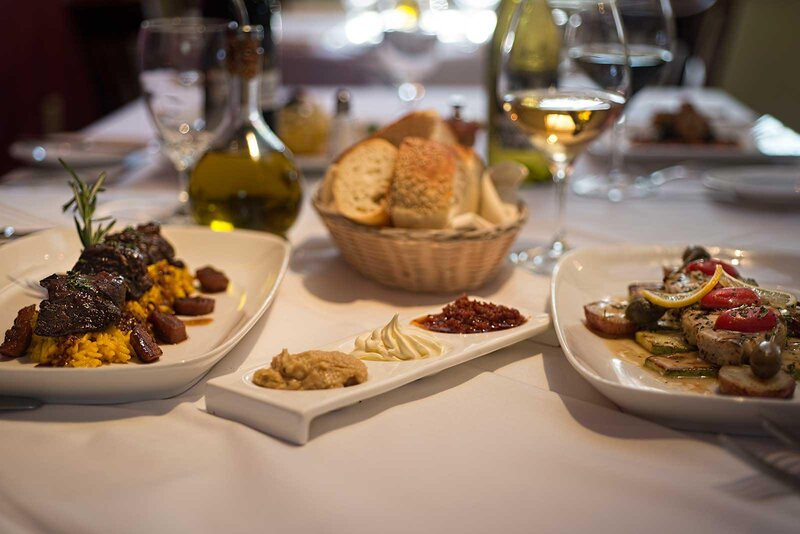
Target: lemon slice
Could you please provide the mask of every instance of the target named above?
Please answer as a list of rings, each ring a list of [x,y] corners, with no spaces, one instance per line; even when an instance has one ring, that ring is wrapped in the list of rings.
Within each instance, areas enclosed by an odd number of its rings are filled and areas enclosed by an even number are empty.
[[[647,300],[652,303],[665,308],[679,308],[689,306],[699,301],[717,285],[724,273],[724,271],[721,265],[717,265],[713,276],[701,287],[691,292],[675,293],[667,293],[662,291],[652,290],[640,290],[640,294]]]
[[[791,293],[774,289],[769,289],[751,285],[741,280],[734,278],[724,272],[719,282],[724,287],[738,287],[750,289],[758,295],[762,303],[778,308],[785,308],[797,304],[797,297]]]

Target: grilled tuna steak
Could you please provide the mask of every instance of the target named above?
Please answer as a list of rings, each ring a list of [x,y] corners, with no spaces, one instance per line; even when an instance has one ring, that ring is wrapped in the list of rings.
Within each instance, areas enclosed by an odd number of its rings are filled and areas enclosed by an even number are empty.
[[[697,345],[701,358],[716,365],[743,365],[749,363],[749,355],[764,339],[770,339],[782,347],[786,342],[786,327],[782,320],[772,329],[766,332],[746,333],[727,330],[716,330],[712,328],[703,328],[697,335]]]
[[[705,284],[709,277],[698,271],[687,272],[681,271],[671,271],[665,275],[664,282],[664,290],[670,293],[681,293],[693,291]]]
[[[121,232],[107,236],[103,242],[110,245],[120,244],[138,250],[142,255],[146,264],[150,265],[162,260],[167,260],[170,264],[177,265],[182,265],[182,263],[174,259],[175,252],[173,247],[160,233],[160,227],[157,223],[151,222],[134,228],[129,227]]]
[[[18,358],[24,355],[30,344],[33,332],[32,322],[35,314],[36,305],[30,305],[23,308],[19,311],[12,327],[6,331],[3,343],[0,346],[0,355],[10,358]]]
[[[100,330],[120,320],[126,291],[123,278],[104,272],[96,274],[83,274],[71,272],[66,275],[53,274],[39,282],[48,292],[48,298],[41,302],[39,315],[34,332],[38,335],[52,337],[86,333]]]
[[[689,344],[695,346],[697,345],[697,336],[701,330],[709,329],[713,329],[715,323],[720,313],[712,313],[698,309],[686,309],[681,316],[681,328],[686,339]]]
[[[128,246],[123,243],[106,243],[88,246],[84,249],[73,270],[80,273],[89,274],[96,274],[102,272],[112,273],[122,277],[127,291],[127,299],[132,300],[139,299],[154,283],[148,272],[144,255],[136,248]]]

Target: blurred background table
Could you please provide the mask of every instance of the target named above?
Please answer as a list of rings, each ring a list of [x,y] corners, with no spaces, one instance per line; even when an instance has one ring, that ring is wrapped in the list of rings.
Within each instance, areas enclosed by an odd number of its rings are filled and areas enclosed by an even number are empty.
[[[112,406],[47,405],[30,413],[0,413],[0,493],[0,532],[276,531],[419,532],[506,532],[608,530],[623,532],[659,531],[794,532],[800,510],[796,496],[738,461],[717,445],[713,435],[678,432],[625,414],[594,390],[570,367],[551,332],[319,419],[312,428],[313,440],[300,448],[204,412],[204,380],[176,398]],[[284,347],[299,351],[374,326],[398,311],[421,311],[447,302],[449,295],[418,295],[387,289],[360,276],[343,262],[314,211],[306,204],[289,235],[294,251],[289,270],[273,306],[246,337],[208,376],[215,377],[268,359]],[[575,246],[620,242],[699,243],[797,251],[800,212],[718,202],[694,180],[666,184],[656,197],[619,204],[573,196],[568,202],[568,232]],[[138,220],[168,213],[178,187],[169,164],[156,158],[137,168],[116,170],[99,210]],[[27,216],[31,227],[69,223],[57,213],[67,194],[64,176],[32,178],[13,173],[0,180],[0,227]],[[476,294],[496,302],[525,302],[530,308],[546,310],[550,280],[509,266]],[[552,186],[542,183],[522,190],[532,214],[516,245],[544,240],[551,234]],[[142,103],[135,102],[88,128],[91,133],[147,139],[152,134]],[[386,87],[356,88],[354,115],[379,122],[391,116],[392,91]],[[429,91],[427,105],[445,111],[452,92],[463,93],[471,110],[484,110],[482,92],[477,86],[439,87]],[[579,163],[576,175],[603,169],[604,159],[587,157]],[[333,88],[318,88],[319,101],[331,102]],[[310,192],[317,179],[309,175],[305,189]],[[753,439],[752,446],[769,447],[766,441]]]

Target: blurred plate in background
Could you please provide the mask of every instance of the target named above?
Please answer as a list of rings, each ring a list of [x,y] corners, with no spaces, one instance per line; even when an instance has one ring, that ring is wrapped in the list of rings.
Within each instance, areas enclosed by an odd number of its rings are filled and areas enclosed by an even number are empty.
[[[749,166],[745,167],[722,168],[709,170],[703,175],[703,185],[712,191],[726,195],[733,199],[739,199],[750,200],[765,203],[794,204],[800,207],[800,166]]]

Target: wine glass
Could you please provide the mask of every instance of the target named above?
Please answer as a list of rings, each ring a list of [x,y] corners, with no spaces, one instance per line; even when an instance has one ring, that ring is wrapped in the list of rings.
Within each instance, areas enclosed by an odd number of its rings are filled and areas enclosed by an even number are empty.
[[[227,78],[225,67],[227,21],[220,19],[207,19],[195,17],[144,20],[140,28],[138,45],[140,64],[140,80],[146,105],[158,135],[162,152],[172,163],[178,172],[180,192],[178,214],[187,214],[186,204],[188,200],[188,172],[208,148],[215,132],[224,120],[227,103]]]
[[[628,50],[628,61],[631,72],[631,97],[645,86],[658,85],[664,82],[674,56],[673,52],[675,28],[670,0],[617,0],[616,4],[623,22]],[[621,147],[626,137],[626,121],[624,113],[616,124],[610,141],[611,169],[607,175],[599,175],[586,177],[574,183],[573,189],[578,195],[605,198],[614,201],[645,196],[653,192],[655,186],[644,178],[632,175],[623,169]],[[603,75],[603,64],[618,64],[622,61],[620,51],[603,43],[576,44],[570,53],[590,77]]]
[[[527,134],[533,145],[545,155],[555,184],[557,208],[557,228],[549,245],[511,254],[512,261],[537,273],[550,273],[557,262],[568,248],[565,242],[565,216],[566,186],[576,157],[605,130],[613,124],[623,109],[629,93],[630,77],[623,28],[615,3],[607,1],[574,0],[567,2],[552,0],[520,0],[501,47],[497,94],[502,100],[502,107],[507,116]],[[589,76],[569,52],[577,43],[602,43],[622,52],[624,60],[619,64],[598,64],[595,76]]]
[[[382,39],[376,48],[375,54],[389,82],[396,86],[398,99],[406,108],[412,108],[425,96],[425,89],[422,82],[435,70],[439,62],[438,51],[438,38],[436,33],[425,28],[423,21],[425,10],[420,0],[397,0],[384,4],[381,15],[383,27]]]

